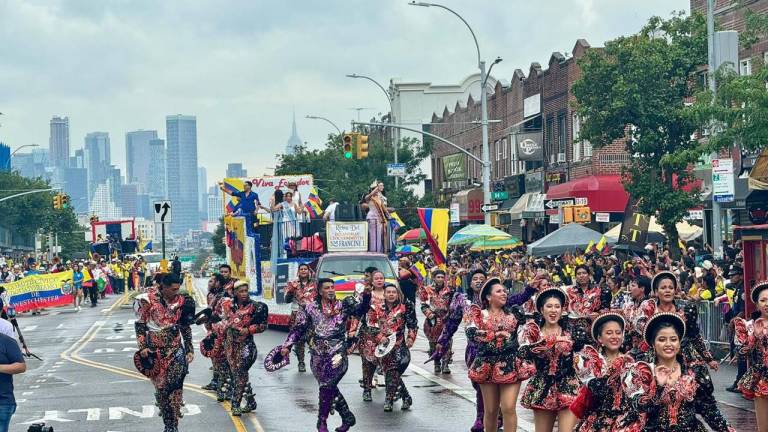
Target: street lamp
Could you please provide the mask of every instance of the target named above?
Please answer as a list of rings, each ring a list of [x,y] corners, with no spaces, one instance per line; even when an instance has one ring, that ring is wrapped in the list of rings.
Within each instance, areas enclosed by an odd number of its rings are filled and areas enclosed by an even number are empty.
[[[377,81],[369,76],[361,75],[353,73],[354,74],[347,74],[346,77],[355,79],[359,78],[368,80],[375,84],[386,96],[390,107],[390,113],[389,122],[390,124],[394,123],[394,111],[392,103],[392,98],[389,92]],[[394,162],[398,164],[399,132],[397,139],[394,135],[398,132],[393,131]],[[395,176],[395,187],[398,188],[399,184],[399,177]]]
[[[39,145],[37,144],[26,144],[28,145],[23,145],[17,148],[10,154],[7,165],[7,168],[10,172],[11,168],[11,161],[14,155],[20,150],[24,148],[31,147],[39,147]]]
[[[490,173],[491,167],[488,137],[488,123],[487,96],[487,81],[490,71],[486,72],[485,63],[481,57],[479,45],[474,31],[465,19],[455,11],[441,4],[413,1],[408,4],[414,6],[431,7],[435,7],[443,9],[449,12],[461,20],[469,30],[471,34],[476,47],[478,66],[480,71],[481,83],[481,114],[482,136],[482,178],[484,193],[484,203],[491,203],[491,190]],[[490,213],[485,213],[485,223],[490,225]],[[502,60],[499,56],[492,64],[491,68]]]
[[[337,125],[327,118],[319,116],[307,115],[306,114],[305,118],[310,119],[322,120],[328,123],[334,127],[337,131],[339,135],[343,135],[340,129]]]

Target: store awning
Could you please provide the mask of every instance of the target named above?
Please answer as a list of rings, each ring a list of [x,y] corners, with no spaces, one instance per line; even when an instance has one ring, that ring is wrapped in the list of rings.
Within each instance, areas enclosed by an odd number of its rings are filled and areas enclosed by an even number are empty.
[[[756,190],[768,190],[768,149],[766,149],[758,156],[750,173],[748,182],[749,184],[749,189]]]
[[[517,219],[543,217],[544,215],[544,194],[538,193],[524,193],[510,209],[511,219]]]
[[[587,198],[587,204],[592,212],[624,212],[629,196],[621,182],[620,176],[616,175],[603,175],[599,176],[589,176],[573,180],[562,184],[552,186],[547,190],[546,199],[579,198]]]

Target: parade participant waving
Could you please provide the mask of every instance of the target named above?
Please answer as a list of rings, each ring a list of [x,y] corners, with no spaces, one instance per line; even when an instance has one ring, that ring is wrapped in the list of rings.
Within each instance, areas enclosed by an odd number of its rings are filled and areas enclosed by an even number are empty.
[[[500,407],[506,430],[517,430],[516,406],[521,382],[530,377],[534,371],[533,363],[522,361],[517,358],[518,342],[516,336],[518,328],[524,318],[522,313],[516,308],[507,306],[508,302],[507,290],[498,278],[491,278],[485,282],[480,294],[481,305],[472,304],[468,310],[469,320],[466,330],[467,338],[477,344],[477,353],[469,369],[469,376],[472,381],[480,386],[484,404],[484,417],[483,422],[486,432],[495,432],[497,428],[497,420]]]
[[[713,356],[706,346],[700,331],[698,323],[698,309],[696,304],[675,297],[679,292],[679,283],[677,278],[672,272],[663,271],[656,274],[652,279],[651,288],[655,297],[644,302],[640,308],[645,317],[650,317],[659,312],[666,312],[678,314],[685,322],[687,331],[681,342],[682,356],[687,364],[704,362],[708,364],[711,369],[715,370],[719,369],[719,363]]]
[[[612,296],[609,288],[606,286],[601,287],[593,282],[590,267],[584,263],[575,265],[575,284],[565,289],[568,297],[568,308],[569,316],[576,321],[573,324],[581,326],[586,334],[591,324],[592,320],[602,311],[607,311],[610,307]]]
[[[362,364],[363,394],[362,399],[367,402],[372,401],[373,377],[378,365],[378,360],[375,355],[375,351],[378,344],[378,335],[380,331],[380,322],[383,312],[385,277],[382,271],[376,270],[371,274],[371,299],[369,307],[365,315],[361,321],[358,333],[358,348],[360,353]]]
[[[626,326],[624,317],[620,313],[610,312],[599,315],[594,321],[591,328],[591,335],[596,345],[585,345],[576,356],[576,368],[578,376],[584,384],[575,400],[569,408],[580,420],[575,429],[580,432],[601,431],[615,431],[619,429],[617,419],[627,412],[627,404],[623,394],[621,379],[628,365],[633,362],[632,357],[622,353]]]
[[[696,432],[705,430],[703,425],[698,420],[697,415],[701,416],[714,432],[735,432],[722,415],[713,396],[713,383],[705,366],[699,363],[686,363],[682,355],[682,345],[688,326],[681,316],[675,312],[661,312],[653,316],[648,322],[644,331],[644,339],[652,348],[652,363],[639,362],[631,365],[624,379],[624,390],[633,409],[646,418],[643,432]]]
[[[434,352],[439,337],[444,327],[445,321],[449,314],[449,310],[455,296],[458,294],[451,284],[446,283],[446,273],[442,270],[437,270],[432,273],[433,285],[423,286],[419,291],[419,298],[421,302],[421,310],[426,318],[423,325],[423,331],[429,342],[429,349],[428,354],[431,356]],[[444,349],[443,355],[434,360],[434,373],[438,374],[442,373],[447,375],[451,373],[449,366],[452,360],[452,342],[450,339]]]
[[[137,316],[135,328],[139,350],[134,357],[134,363],[140,372],[150,378],[155,388],[156,401],[165,426],[165,432],[178,432],[178,420],[181,415],[183,383],[194,354],[190,325],[193,321],[195,313],[195,303],[191,297],[178,294],[181,282],[175,275],[169,274],[163,277],[160,288],[137,297],[135,305]]]
[[[290,332],[285,342],[271,351],[265,359],[265,368],[270,371],[274,371],[286,363],[292,345],[308,333],[311,359],[310,368],[319,385],[319,409],[317,427],[318,432],[328,432],[327,419],[333,407],[342,417],[342,425],[335,430],[339,432],[347,432],[357,421],[351,412],[345,399],[339,390],[338,385],[348,368],[346,322],[353,317],[361,317],[370,309],[371,287],[367,285],[358,300],[353,296],[348,296],[342,301],[336,299],[334,283],[331,279],[322,278],[318,280],[319,294],[316,301],[299,310],[294,328]]]
[[[757,420],[758,432],[768,431],[768,281],[761,281],[754,286],[750,293],[751,299],[757,308],[756,319],[747,321],[742,318],[734,318],[733,323],[735,331],[735,342],[739,350],[739,355],[746,357],[749,365],[747,370],[738,384],[738,388],[745,397],[754,400],[755,411]]]
[[[522,400],[522,406],[534,410],[535,432],[551,432],[557,420],[558,430],[567,432],[572,431],[576,421],[575,416],[568,409],[575,398],[580,386],[574,367],[573,353],[580,350],[587,337],[580,325],[576,325],[567,317],[563,315],[566,308],[568,299],[565,292],[559,288],[549,288],[540,292],[536,298],[537,313],[534,320],[529,320],[522,328],[518,336],[520,342],[519,357],[534,362],[536,366],[536,372],[527,384]]]
[[[291,313],[289,326],[292,327],[299,308],[315,300],[317,292],[312,276],[311,270],[308,264],[300,264],[298,270],[297,279],[289,282],[286,287],[285,294],[285,302],[291,302]],[[298,360],[298,372],[306,372],[305,359],[305,345],[304,341],[299,341],[293,346]]]
[[[402,373],[406,370],[410,362],[410,349],[415,341],[418,327],[414,305],[407,299],[396,285],[387,282],[385,286],[384,301],[380,318],[380,331],[377,337],[380,349],[385,342],[388,352],[380,357],[380,365],[385,374],[386,392],[384,412],[392,412],[393,404],[398,394],[402,401],[401,410],[408,410],[412,404],[412,399],[401,377]],[[394,344],[391,348],[388,344]]]
[[[231,401],[231,411],[233,416],[239,416],[243,412],[249,412],[256,409],[256,404],[249,381],[249,371],[257,356],[257,349],[252,335],[265,331],[267,326],[268,308],[265,303],[250,300],[248,281],[239,281],[234,284],[235,298],[223,300],[224,314],[227,318],[226,325],[225,353],[234,383]],[[241,402],[247,386],[246,407],[241,409]]]

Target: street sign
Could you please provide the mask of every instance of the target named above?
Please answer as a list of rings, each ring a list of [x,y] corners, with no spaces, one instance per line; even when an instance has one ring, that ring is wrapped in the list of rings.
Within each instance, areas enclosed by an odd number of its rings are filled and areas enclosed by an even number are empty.
[[[575,198],[575,205],[578,206],[587,206],[588,204],[588,198],[584,197],[579,197]]]
[[[483,204],[481,208],[481,211],[485,213],[493,211],[498,210],[499,206],[498,204]]]
[[[610,222],[610,213],[606,213],[598,212],[596,213],[595,214],[595,221],[597,222],[601,222],[605,223]]]
[[[576,203],[575,198],[570,198],[549,199],[544,202],[544,207],[548,209],[552,209],[559,208],[564,206],[573,205]]]
[[[712,159],[712,183],[714,200],[717,202],[733,202],[734,200],[735,189],[733,167],[733,159]]]
[[[165,224],[172,222],[171,200],[164,200],[162,201],[154,201],[154,222]]]
[[[496,201],[500,201],[507,200],[508,198],[508,192],[504,191],[500,191],[502,192],[492,192],[491,197],[492,200]]]
[[[387,176],[404,177],[406,176],[406,168],[404,163],[388,163],[387,166]]]

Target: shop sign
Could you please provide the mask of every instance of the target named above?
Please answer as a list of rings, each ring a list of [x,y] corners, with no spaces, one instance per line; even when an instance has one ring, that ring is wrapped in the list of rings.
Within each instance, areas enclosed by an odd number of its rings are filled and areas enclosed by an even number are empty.
[[[596,213],[595,214],[595,221],[598,222],[610,222],[610,213],[604,213],[598,212]]]
[[[442,157],[444,178],[447,181],[459,181],[467,179],[466,168],[466,155],[462,153],[458,153]]]
[[[539,161],[543,160],[542,132],[531,132],[516,134],[515,138],[517,145],[517,151],[518,159],[522,161]]]
[[[536,171],[538,172],[525,173],[525,192],[532,193],[541,193],[543,190],[543,171]]]

